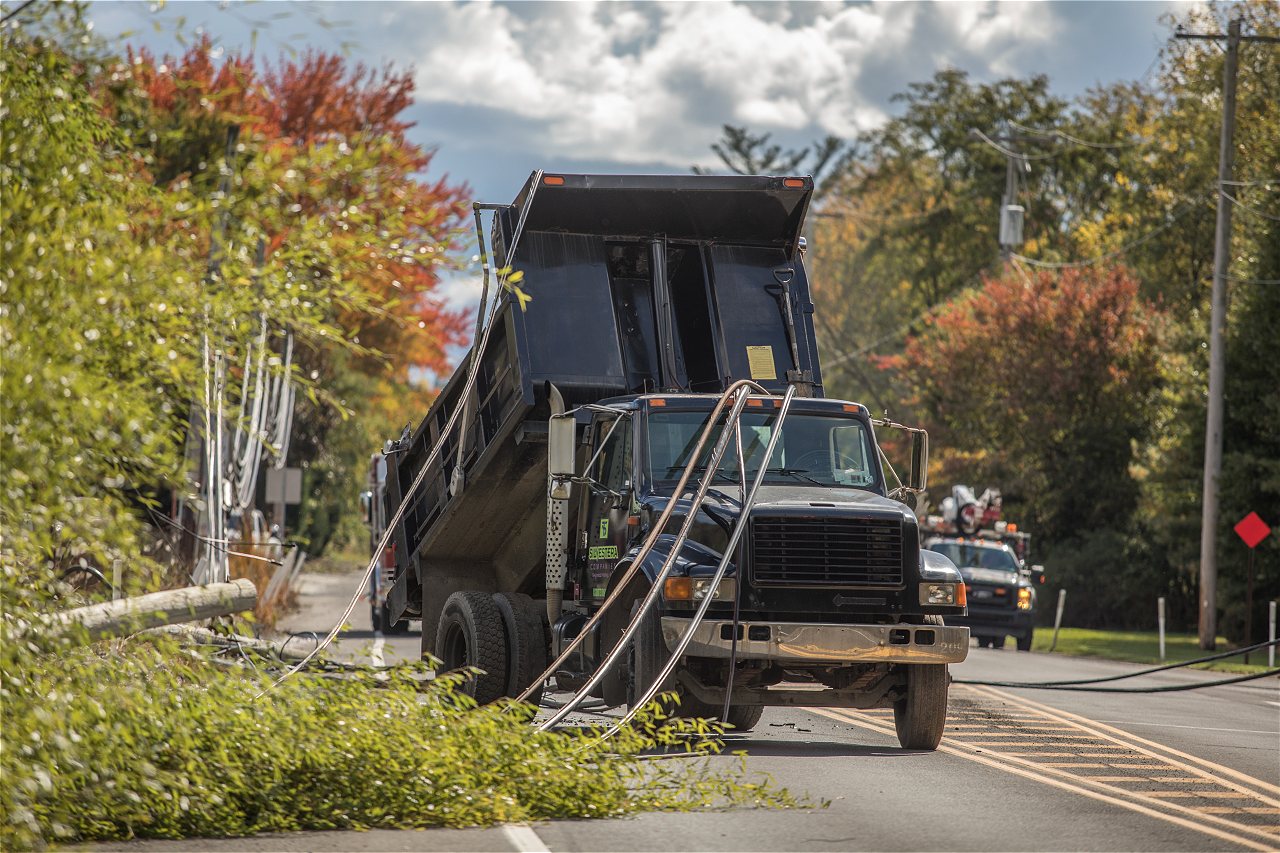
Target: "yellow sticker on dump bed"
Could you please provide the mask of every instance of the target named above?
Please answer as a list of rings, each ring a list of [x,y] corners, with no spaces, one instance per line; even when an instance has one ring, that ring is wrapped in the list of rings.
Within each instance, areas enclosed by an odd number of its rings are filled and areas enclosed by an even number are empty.
[[[777,380],[772,346],[747,346],[746,350],[751,378],[755,380]]]

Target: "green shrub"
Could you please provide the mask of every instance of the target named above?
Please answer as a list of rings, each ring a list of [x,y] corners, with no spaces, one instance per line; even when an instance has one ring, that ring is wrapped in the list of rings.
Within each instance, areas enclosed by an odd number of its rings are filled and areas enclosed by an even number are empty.
[[[485,825],[505,821],[616,816],[654,809],[679,810],[741,804],[790,805],[792,797],[764,781],[745,782],[741,766],[712,768],[706,757],[720,749],[718,725],[704,721],[665,721],[656,710],[638,725],[601,744],[597,732],[537,733],[528,724],[531,708],[474,705],[449,676],[426,683],[417,665],[342,678],[303,672],[255,700],[271,676],[233,660],[220,663],[156,637],[101,643],[87,648],[39,651],[8,634],[3,650],[3,732],[0,849],[37,848],[59,842],[147,837],[233,836],[272,831]],[[666,745],[704,754],[691,761],[645,761],[641,751]]]

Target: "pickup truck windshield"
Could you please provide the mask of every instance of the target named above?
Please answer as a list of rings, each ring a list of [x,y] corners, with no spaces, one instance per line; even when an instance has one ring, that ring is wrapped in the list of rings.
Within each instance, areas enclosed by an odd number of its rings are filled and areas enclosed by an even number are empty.
[[[764,483],[854,487],[874,490],[878,486],[872,446],[864,423],[854,418],[793,412],[788,415],[773,456],[769,461]],[[648,417],[650,479],[657,482],[678,480],[707,417],[706,411],[651,410]],[[763,455],[778,416],[775,410],[755,411],[748,409],[742,415],[741,422],[748,481],[752,480],[764,462]],[[738,483],[740,478],[734,446],[731,442],[716,476],[716,482]],[[709,446],[702,459],[709,459],[711,450]]]
[[[970,567],[992,569],[1007,571],[1017,571],[1019,567],[1013,554],[1003,548],[997,548],[954,542],[938,542],[929,546],[930,550],[943,554],[957,566],[963,568]]]

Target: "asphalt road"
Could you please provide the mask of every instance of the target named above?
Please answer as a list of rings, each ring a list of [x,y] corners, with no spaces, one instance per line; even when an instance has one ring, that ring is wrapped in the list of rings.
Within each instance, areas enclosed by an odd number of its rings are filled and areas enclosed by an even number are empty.
[[[755,732],[731,737],[730,749],[748,751],[748,770],[768,773],[780,784],[829,806],[795,811],[752,810],[691,814],[652,814],[624,820],[555,822],[493,829],[308,833],[225,840],[137,843],[100,849],[169,850],[407,851],[412,850],[554,851],[589,850],[1280,850],[1280,683],[1269,680],[1169,694],[1108,694],[953,685],[947,735],[936,754],[899,750],[889,713],[817,709],[769,709]],[[955,680],[1044,681],[1108,676],[1140,668],[1134,665],[974,647],[965,663],[951,668]],[[301,610],[281,625],[290,631],[328,631],[350,597],[356,575],[303,575]],[[368,607],[361,605],[338,645],[338,655],[389,662],[418,656],[419,636],[376,638],[369,629]],[[1142,686],[1213,680],[1217,674],[1177,670],[1143,678]]]

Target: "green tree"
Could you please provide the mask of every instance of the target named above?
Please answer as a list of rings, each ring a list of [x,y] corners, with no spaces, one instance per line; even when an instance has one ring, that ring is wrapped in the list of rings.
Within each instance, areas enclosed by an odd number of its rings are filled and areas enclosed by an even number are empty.
[[[1102,563],[1085,564],[1074,558],[1087,546],[1122,541],[1138,491],[1130,472],[1135,445],[1148,438],[1145,411],[1158,385],[1158,311],[1138,295],[1138,282],[1122,268],[1042,274],[1027,279],[1014,273],[986,280],[981,288],[957,299],[936,314],[921,334],[912,336],[902,354],[885,360],[917,394],[914,402],[940,448],[935,460],[937,483],[968,482],[997,485],[1005,492],[1008,513],[1037,534],[1040,556],[1051,561],[1057,582],[1089,590],[1109,572],[1123,573],[1123,547]],[[1072,606],[1078,617],[1124,619],[1129,601],[1109,596]]]

